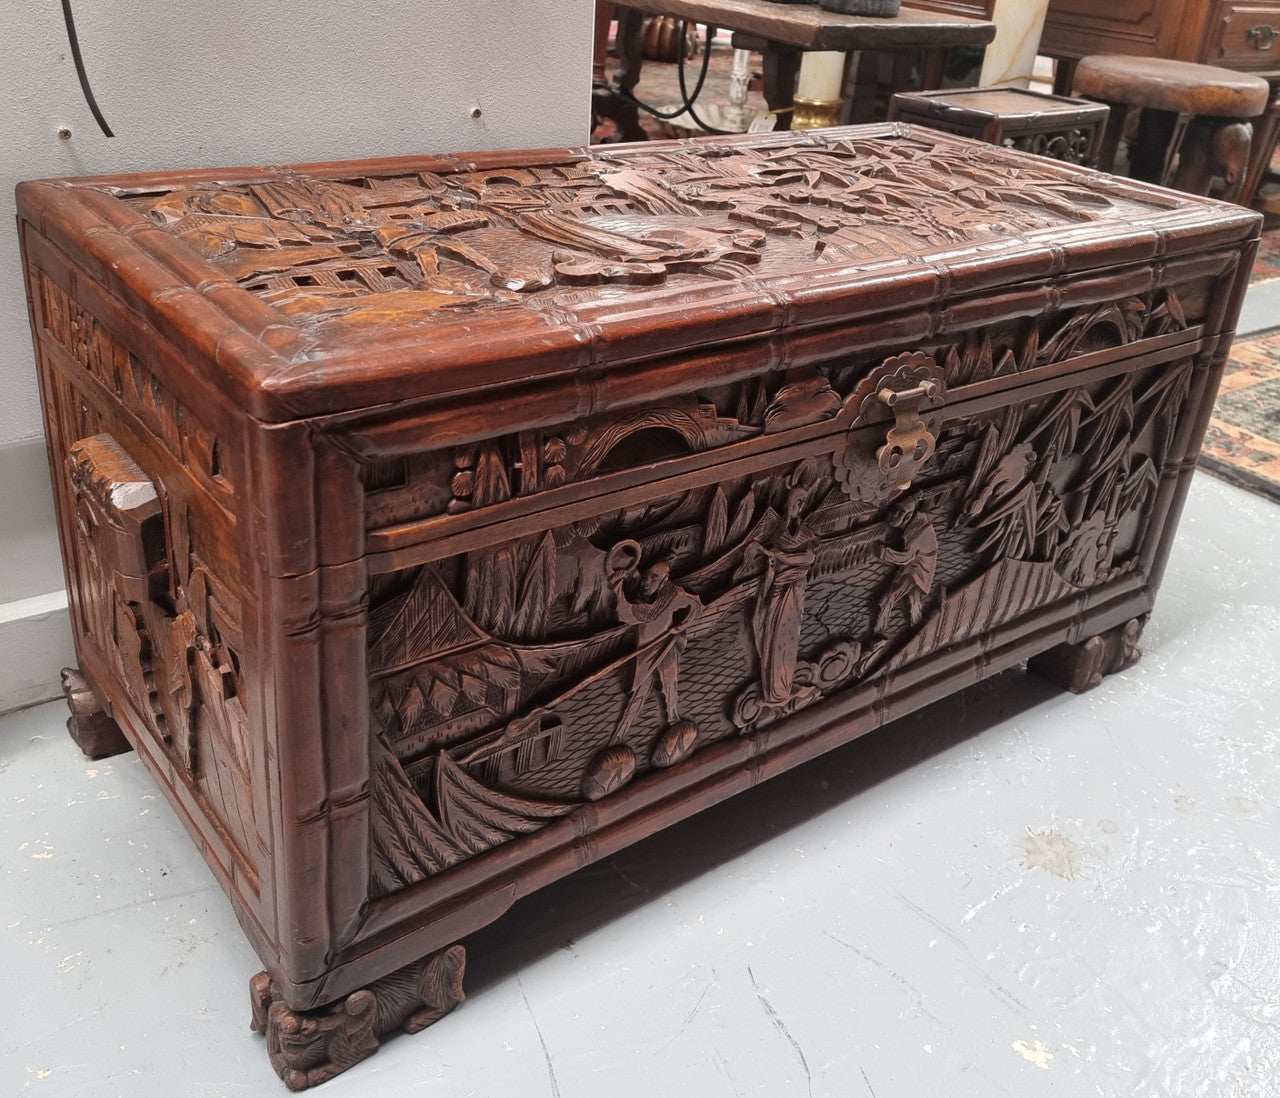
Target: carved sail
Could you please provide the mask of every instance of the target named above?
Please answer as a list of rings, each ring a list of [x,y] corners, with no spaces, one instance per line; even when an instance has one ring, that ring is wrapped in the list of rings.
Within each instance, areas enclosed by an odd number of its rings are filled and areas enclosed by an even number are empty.
[[[374,895],[384,895],[417,882],[518,835],[529,833],[572,810],[576,806],[514,796],[488,788],[465,773],[443,752],[435,758],[434,783],[435,814],[427,808],[382,737],[375,737],[372,781],[373,816],[372,845],[373,860],[371,888]]]

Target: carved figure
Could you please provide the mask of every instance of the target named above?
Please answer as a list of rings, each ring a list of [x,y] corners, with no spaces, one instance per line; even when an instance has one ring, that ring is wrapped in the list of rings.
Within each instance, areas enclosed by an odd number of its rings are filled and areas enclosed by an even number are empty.
[[[804,487],[793,483],[788,492],[783,522],[768,541],[748,546],[744,563],[761,562],[764,568],[759,578],[752,622],[756,648],[760,663],[761,704],[779,708],[793,701],[797,692],[796,676],[807,579],[815,558],[814,535],[804,528],[803,515],[808,493]],[[813,686],[804,687],[805,693],[815,693]]]
[[[656,684],[668,727],[680,720],[677,686],[679,657],[687,642],[686,631],[702,610],[701,600],[671,581],[669,564],[663,560],[656,561],[641,575],[638,570],[639,545],[624,541],[611,555],[612,571],[609,582],[617,597],[618,620],[636,627],[636,652],[632,668],[629,699],[614,736],[615,741],[622,741],[634,725]],[[632,551],[637,555],[629,565],[618,566]],[[630,597],[626,591],[627,586],[638,586],[638,594]]]
[[[161,698],[166,710],[166,720],[173,747],[188,771],[194,771],[196,763],[195,718],[197,703],[191,672],[191,660],[198,647],[208,648],[208,640],[200,635],[198,624],[190,608],[185,590],[179,588],[174,616],[162,619],[159,627],[164,639],[157,647],[161,655],[165,683]]]
[[[888,518],[889,527],[900,532],[903,547],[898,550],[885,545],[878,551],[881,560],[900,567],[881,601],[876,620],[876,631],[882,635],[887,634],[893,611],[900,601],[906,600],[911,627],[918,626],[922,620],[924,600],[931,590],[938,557],[938,536],[928,516],[919,512],[914,497],[908,497],[894,507]]]

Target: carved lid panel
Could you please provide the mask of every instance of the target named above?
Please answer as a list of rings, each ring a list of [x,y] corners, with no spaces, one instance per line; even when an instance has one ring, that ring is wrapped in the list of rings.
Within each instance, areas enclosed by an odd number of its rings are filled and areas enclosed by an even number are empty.
[[[290,418],[638,362],[698,347],[925,305],[998,286],[1174,254],[1209,233],[1238,240],[1250,234],[1251,215],[914,127],[880,126],[651,145],[635,148],[366,163],[82,181],[61,193],[65,202],[93,187],[92,209],[188,285],[226,310],[263,350],[239,349],[237,364],[249,379],[249,410],[266,419]]]

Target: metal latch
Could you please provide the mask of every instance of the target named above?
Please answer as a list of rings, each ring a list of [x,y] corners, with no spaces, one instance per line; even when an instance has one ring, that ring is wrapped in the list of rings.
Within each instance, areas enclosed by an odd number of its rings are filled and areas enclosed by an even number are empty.
[[[921,417],[921,402],[927,400],[931,401],[939,395],[941,388],[940,381],[928,380],[910,389],[896,390],[886,386],[879,390],[877,398],[894,413],[895,425],[888,431],[885,444],[876,451],[877,465],[899,490],[906,490],[924,463],[934,452],[936,438]]]
[[[879,503],[898,492],[907,491],[935,450],[946,389],[944,373],[932,357],[919,351],[891,357],[865,377],[847,402],[854,414],[836,456],[836,474],[849,497]],[[887,426],[883,444],[875,446],[874,436],[862,429],[883,423]]]

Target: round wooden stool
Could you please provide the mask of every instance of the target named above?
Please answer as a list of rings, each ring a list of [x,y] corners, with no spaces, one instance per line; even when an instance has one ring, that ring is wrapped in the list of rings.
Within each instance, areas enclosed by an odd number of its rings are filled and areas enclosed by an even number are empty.
[[[1172,60],[1096,54],[1080,61],[1074,77],[1074,93],[1109,104],[1111,112],[1099,159],[1101,168],[1111,171],[1130,107],[1142,110],[1130,161],[1130,176],[1146,181],[1167,184],[1189,193],[1206,194],[1215,175],[1225,179],[1224,197],[1232,201],[1239,195],[1249,159],[1252,130],[1249,120],[1263,113],[1269,100],[1269,84],[1262,78],[1212,66]]]

